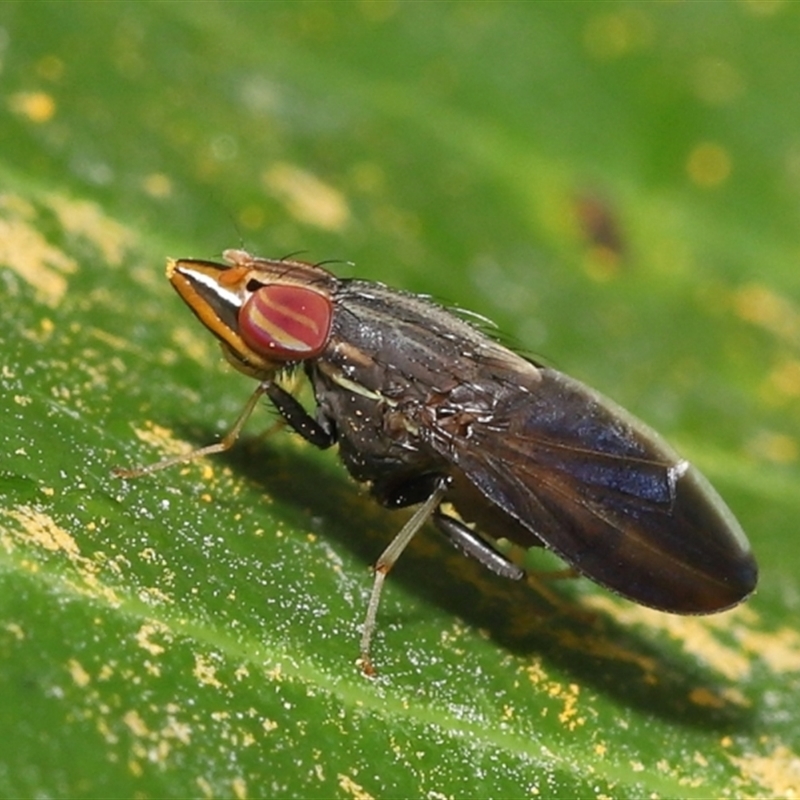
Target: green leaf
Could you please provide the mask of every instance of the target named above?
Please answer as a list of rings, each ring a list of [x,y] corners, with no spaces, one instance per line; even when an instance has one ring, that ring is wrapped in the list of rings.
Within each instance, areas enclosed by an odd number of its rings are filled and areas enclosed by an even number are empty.
[[[0,731],[0,795],[59,797],[664,797],[789,796],[800,787],[798,727],[800,543],[793,523],[800,511],[800,301],[797,294],[799,13],[793,4],[321,3],[8,3],[0,5],[3,143],[0,159],[0,387]],[[641,609],[583,580],[549,585],[543,593],[492,577],[426,531],[414,541],[387,581],[374,649],[378,678],[363,678],[355,663],[373,562],[405,517],[378,509],[336,462],[284,431],[262,438],[275,416],[261,410],[238,447],[223,455],[124,483],[111,469],[148,462],[211,442],[228,429],[254,387],[231,369],[162,276],[166,256],[212,257],[242,242],[268,257],[304,250],[310,260],[342,259],[333,270],[427,293],[493,318],[514,343],[614,397],[668,436],[709,475],[741,519],[762,567],[759,593],[738,609],[708,618],[681,618]]]

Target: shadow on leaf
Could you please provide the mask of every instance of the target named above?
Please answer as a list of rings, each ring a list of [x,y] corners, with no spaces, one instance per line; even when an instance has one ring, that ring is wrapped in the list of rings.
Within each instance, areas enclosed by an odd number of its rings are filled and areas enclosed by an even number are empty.
[[[731,682],[695,660],[671,652],[639,630],[619,624],[610,613],[582,607],[571,580],[548,585],[559,601],[556,607],[526,583],[501,579],[448,545],[431,526],[426,526],[401,556],[389,579],[478,629],[484,630],[493,641],[518,657],[542,656],[585,686],[614,697],[621,704],[639,708],[650,714],[691,726],[726,733],[750,728],[753,711],[727,697]],[[406,512],[385,511],[347,478],[343,468],[304,453],[252,439],[243,441],[226,453],[216,456],[261,490],[296,508],[301,513],[323,520],[323,535],[345,547],[366,564],[372,564],[403,523]]]

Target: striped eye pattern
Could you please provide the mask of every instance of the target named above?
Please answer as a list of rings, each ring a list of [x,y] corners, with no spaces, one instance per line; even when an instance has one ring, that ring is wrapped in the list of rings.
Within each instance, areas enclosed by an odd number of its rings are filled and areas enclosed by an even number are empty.
[[[261,355],[280,361],[293,361],[314,358],[320,354],[328,342],[333,314],[333,305],[328,297],[316,291],[300,285],[275,283],[260,287],[245,301],[239,313],[240,334],[247,345]]]

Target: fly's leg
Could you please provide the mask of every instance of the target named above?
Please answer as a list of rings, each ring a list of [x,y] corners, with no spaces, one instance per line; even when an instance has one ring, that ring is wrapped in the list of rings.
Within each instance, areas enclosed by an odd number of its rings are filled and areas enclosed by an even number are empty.
[[[438,508],[432,514],[433,520],[439,530],[450,540],[453,545],[467,555],[474,558],[494,573],[509,579],[520,580],[525,576],[525,571],[485,539],[458,519]],[[428,473],[406,480],[399,484],[392,484],[385,487],[373,486],[373,493],[384,506],[390,508],[399,508],[423,502],[447,479],[440,474]]]
[[[452,544],[467,555],[476,559],[484,566],[499,576],[515,580],[524,579],[529,586],[554,607],[564,609],[565,601],[548,588],[552,581],[578,578],[581,574],[572,567],[548,570],[524,569],[461,521],[438,510],[434,516],[434,521],[437,526],[450,540]]]
[[[150,465],[128,469],[116,468],[112,471],[116,476],[126,479],[136,478],[180,464],[186,463],[202,457],[226,451],[232,447],[237,440],[244,426],[254,410],[259,399],[266,393],[268,394],[273,384],[269,381],[264,381],[258,385],[246,404],[230,431],[218,442],[195,450],[189,453],[168,458]]]
[[[382,553],[374,565],[374,581],[362,630],[359,664],[363,672],[369,676],[375,675],[375,671],[370,656],[370,645],[376,626],[376,617],[385,578],[403,551],[417,532],[438,507],[445,495],[448,488],[448,481],[442,477],[428,498],[416,511]]]
[[[525,571],[458,519],[437,510],[434,515],[434,522],[441,532],[450,540],[453,545],[467,555],[474,558],[494,573],[502,577],[517,580],[522,579],[525,575]]]
[[[561,569],[545,571],[528,571],[516,564],[458,519],[437,510],[433,516],[434,522],[456,547],[467,555],[473,557],[490,570],[501,577],[517,580],[525,579],[528,585],[555,608],[564,610],[565,602],[551,591],[547,584],[551,581],[578,577],[579,573],[574,568],[568,567]]]
[[[327,428],[311,416],[296,398],[275,383],[270,383],[265,390],[268,396],[288,425],[308,442],[321,449],[326,449],[336,442],[336,433],[332,427]]]
[[[546,571],[528,571],[519,566],[458,519],[437,510],[432,517],[437,526],[458,549],[477,560],[483,565],[499,576],[515,580],[525,579],[528,585],[555,608],[563,609],[565,605],[564,601],[552,592],[548,585],[551,581],[578,577],[579,573],[572,567]]]

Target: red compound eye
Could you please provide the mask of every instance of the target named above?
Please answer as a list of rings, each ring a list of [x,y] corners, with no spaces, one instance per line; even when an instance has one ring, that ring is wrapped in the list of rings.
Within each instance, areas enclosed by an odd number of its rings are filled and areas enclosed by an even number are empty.
[[[243,305],[239,313],[239,325],[242,338],[248,346],[261,355],[277,360],[301,360],[315,357],[324,349],[329,337],[333,311],[332,303],[328,297],[302,286],[290,284],[274,284],[261,287],[251,295]]]

